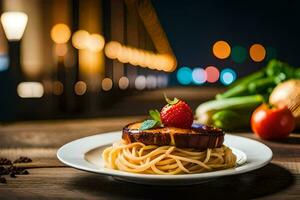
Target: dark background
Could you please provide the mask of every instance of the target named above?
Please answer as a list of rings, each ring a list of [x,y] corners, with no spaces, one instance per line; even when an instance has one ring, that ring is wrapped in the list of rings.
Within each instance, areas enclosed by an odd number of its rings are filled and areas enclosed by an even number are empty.
[[[179,62],[179,66],[202,67],[212,64],[221,69],[225,67],[230,67],[236,70],[239,77],[243,76],[260,68],[267,64],[267,59],[260,63],[253,62],[249,56],[243,63],[236,63],[230,58],[224,60],[220,60],[213,56],[211,49],[215,41],[220,40],[226,40],[231,46],[238,45],[242,46],[248,50],[251,45],[255,43],[261,43],[265,48],[272,47],[276,52],[276,57],[295,66],[299,66],[299,54],[300,42],[299,37],[300,33],[299,26],[300,14],[299,9],[300,5],[300,1],[263,1],[259,0],[247,1],[223,1],[219,0],[201,1],[189,0],[183,1],[161,0],[153,0],[154,5],[171,44]]]

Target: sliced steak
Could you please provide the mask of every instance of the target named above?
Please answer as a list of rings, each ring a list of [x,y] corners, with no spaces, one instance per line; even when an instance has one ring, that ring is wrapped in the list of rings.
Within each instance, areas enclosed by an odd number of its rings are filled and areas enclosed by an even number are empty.
[[[170,145],[175,146],[181,148],[194,148],[203,150],[209,148],[214,148],[221,147],[224,141],[224,136],[225,134],[223,130],[209,126],[198,124],[193,124],[191,129],[184,129],[173,127],[167,127],[157,128],[146,130],[139,130],[142,123],[139,122],[129,124],[123,128],[122,138],[129,143],[138,142],[148,145],[155,145],[159,146]]]

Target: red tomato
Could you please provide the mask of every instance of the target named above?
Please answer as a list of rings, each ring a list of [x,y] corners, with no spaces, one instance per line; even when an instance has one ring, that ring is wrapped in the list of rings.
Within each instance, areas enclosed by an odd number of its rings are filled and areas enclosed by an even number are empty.
[[[292,114],[290,110],[285,106],[276,107],[265,104],[263,104],[257,108],[256,109],[252,115],[251,120],[251,127],[254,133],[260,137],[260,138],[268,140],[276,139],[280,139],[288,137],[289,133],[295,128],[295,119]]]

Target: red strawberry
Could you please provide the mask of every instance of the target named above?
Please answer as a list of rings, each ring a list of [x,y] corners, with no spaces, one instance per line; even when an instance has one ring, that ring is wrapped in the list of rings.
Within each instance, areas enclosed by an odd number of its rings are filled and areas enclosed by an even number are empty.
[[[162,122],[164,126],[169,126],[190,129],[193,122],[193,114],[192,110],[189,106],[188,104],[183,101],[176,98],[172,101],[167,98],[166,97],[166,101],[169,103],[167,105],[163,107],[160,113]]]

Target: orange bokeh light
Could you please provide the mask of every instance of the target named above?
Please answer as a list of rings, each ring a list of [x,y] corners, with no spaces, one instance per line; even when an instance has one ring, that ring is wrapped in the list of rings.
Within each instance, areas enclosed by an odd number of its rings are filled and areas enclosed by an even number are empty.
[[[118,58],[118,57],[122,50],[122,45],[118,42],[114,41],[110,41],[112,42],[107,43],[105,47],[105,55],[109,58],[114,59]]]
[[[82,81],[79,81],[75,84],[74,89],[75,93],[80,96],[84,94],[85,94],[86,90],[87,92],[87,87],[86,83]]]
[[[256,62],[260,62],[263,61],[266,55],[266,51],[263,45],[259,44],[253,44],[250,48],[249,52],[250,54],[251,59]]]
[[[54,95],[61,95],[63,92],[64,88],[63,84],[59,81],[54,81],[53,84],[53,91]]]
[[[217,41],[213,46],[213,53],[217,58],[221,59],[225,59],[229,57],[231,52],[231,48],[229,44],[225,41]]]
[[[104,78],[102,81],[102,88],[104,91],[108,91],[112,89],[113,85],[112,79],[108,78]]]
[[[79,30],[75,32],[72,37],[72,42],[73,46],[77,49],[83,49],[87,48],[89,40],[90,35],[87,31],[83,30]]]
[[[67,43],[71,36],[71,31],[69,27],[65,24],[56,24],[56,25],[52,27],[51,32],[51,37],[54,42],[58,44],[62,44]]]
[[[115,41],[111,41],[106,44],[105,49],[105,54],[108,58],[115,59],[122,63],[129,63],[132,65],[136,66],[138,65],[142,67],[147,67],[151,69],[162,70],[167,72],[171,72],[175,70],[177,65],[177,63],[176,58],[171,55],[167,54],[157,54],[152,51],[143,50],[120,44],[120,43]]]

